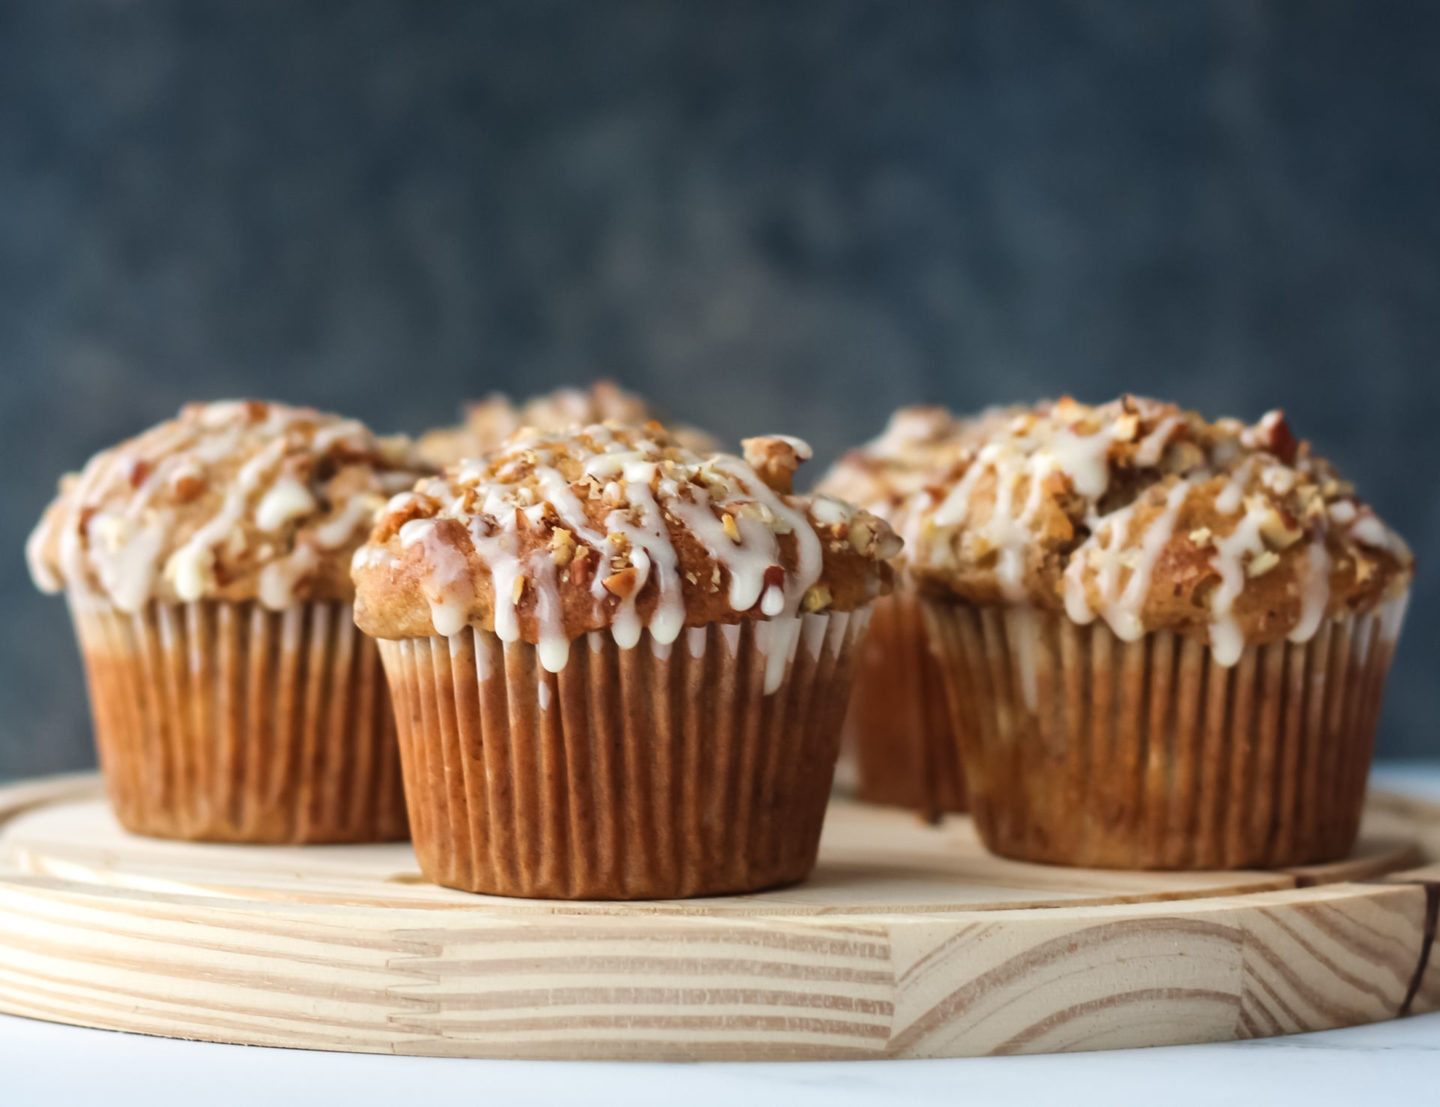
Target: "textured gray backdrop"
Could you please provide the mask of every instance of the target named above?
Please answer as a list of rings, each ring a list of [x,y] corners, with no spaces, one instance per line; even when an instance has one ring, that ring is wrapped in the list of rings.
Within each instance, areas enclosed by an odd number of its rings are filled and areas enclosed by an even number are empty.
[[[1435,460],[1440,428],[1440,6],[1430,2],[1036,3],[556,3],[14,0],[0,5],[0,591],[0,776],[79,767],[91,759],[79,664],[60,601],[35,595],[22,568],[21,543],[62,471],[196,398],[248,394],[311,402],[407,431],[450,418],[461,398],[501,386],[524,393],[607,373],[729,436],[780,429],[810,437],[823,457],[875,431],[894,404],[928,398],[963,408],[1066,391],[1094,400],[1132,389],[1251,418],[1275,404],[1347,469],[1419,551],[1423,571],[1385,716],[1384,753],[1437,755],[1440,515]]]

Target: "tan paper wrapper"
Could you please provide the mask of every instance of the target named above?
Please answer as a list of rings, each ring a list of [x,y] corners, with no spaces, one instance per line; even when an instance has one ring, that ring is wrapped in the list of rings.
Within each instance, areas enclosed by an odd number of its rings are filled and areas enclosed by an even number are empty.
[[[868,802],[908,807],[935,821],[944,813],[966,810],[963,772],[946,699],[944,677],[928,646],[921,605],[914,593],[898,591],[875,601],[869,633],[860,649],[841,747],[854,753],[857,795]]]
[[[468,629],[454,636],[380,642],[397,709],[403,767],[415,846],[423,873],[434,882],[468,891],[539,898],[648,899],[752,891],[802,880],[813,868],[837,754],[853,649],[869,613],[805,615],[786,636],[780,621],[690,628],[667,650],[645,636],[636,648],[621,650],[607,632],[595,632],[572,643],[568,662],[558,675],[544,671],[531,644],[501,642],[493,633]],[[793,654],[777,688],[764,692],[770,643]]]
[[[202,602],[180,605],[153,603],[134,616],[92,599],[72,597],[70,604],[84,659],[101,765],[115,815],[128,830],[152,836],[193,840],[262,843],[370,842],[403,839],[407,832],[393,713],[376,646],[355,628],[349,604],[313,602],[273,613],[257,603]]]
[[[1089,867],[1172,869],[1270,868],[1336,859],[1348,854],[1356,838],[1384,683],[1399,621],[1383,611],[1329,622],[1308,642],[1250,646],[1233,668],[1215,664],[1206,643],[1161,631],[1127,644],[1100,622],[1080,627],[1059,614],[927,600],[927,622],[946,673],[949,702],[962,749],[975,825],[988,848],[1008,857]]]

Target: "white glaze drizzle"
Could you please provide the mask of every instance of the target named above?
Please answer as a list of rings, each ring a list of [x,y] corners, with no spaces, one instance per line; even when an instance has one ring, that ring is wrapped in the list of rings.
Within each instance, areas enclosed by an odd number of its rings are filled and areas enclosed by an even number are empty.
[[[762,633],[767,659],[767,687],[777,684],[797,640],[800,604],[823,568],[821,542],[808,515],[769,488],[748,464],[730,455],[699,456],[667,448],[642,434],[598,426],[582,430],[595,452],[582,458],[583,479],[602,482],[600,499],[609,506],[603,534],[592,524],[584,502],[556,465],[556,451],[566,443],[537,436],[513,438],[500,457],[463,464],[453,471],[455,481],[480,491],[479,515],[461,508],[462,494],[437,481],[420,489],[442,501],[441,514],[467,520],[471,542],[490,575],[495,633],[505,643],[520,636],[519,603],[532,591],[542,666],[553,672],[564,667],[568,653],[555,562],[548,547],[522,555],[518,520],[539,526],[550,509],[575,541],[596,551],[603,560],[590,591],[597,601],[606,600],[607,561],[618,548],[635,579],[610,616],[613,640],[622,648],[633,648],[647,629],[655,648],[667,650],[684,629],[686,613],[684,583],[666,517],[690,532],[728,577],[727,601],[735,611],[758,610],[776,625]],[[464,555],[450,541],[437,537],[433,519],[410,519],[399,528],[401,548],[421,545],[426,570],[420,583],[437,633],[452,634],[467,621],[475,598]],[[832,500],[820,510],[830,526],[853,521],[854,509]],[[795,568],[784,571],[777,535],[793,535]],[[643,619],[635,605],[642,589],[653,580],[654,605]],[[419,502],[404,496],[392,499],[385,512],[407,512]],[[797,457],[808,456],[808,445],[788,438],[784,442]],[[356,558],[357,569],[371,564]]]
[[[436,633],[445,636],[457,633],[467,625],[470,610],[474,600],[467,560],[463,552],[439,533],[435,519],[412,519],[403,524],[399,532],[402,549],[418,545],[421,549],[429,572],[421,578],[420,587],[430,607],[431,617]]]
[[[1102,615],[1117,636],[1126,641],[1137,641],[1145,631],[1140,614],[1148,596],[1154,567],[1161,553],[1172,537],[1175,521],[1190,491],[1189,481],[1180,480],[1168,491],[1162,512],[1147,527],[1140,541],[1138,561],[1131,567],[1130,576],[1122,592],[1112,599],[1107,598]]]
[[[304,484],[290,476],[279,476],[260,499],[255,511],[255,523],[260,530],[268,532],[278,530],[290,521],[315,511],[316,501]]]
[[[367,530],[373,522],[379,501],[377,497],[368,495],[357,495],[346,503],[340,511],[324,522],[316,526],[313,532],[315,542],[321,549],[335,549],[347,544]]]
[[[1221,579],[1211,598],[1210,642],[1213,659],[1222,666],[1229,667],[1237,663],[1243,653],[1245,642],[1243,631],[1233,613],[1233,606],[1243,590],[1246,578],[1244,564],[1245,557],[1260,553],[1265,547],[1260,530],[1266,518],[1266,512],[1252,507],[1246,511],[1230,535],[1216,540],[1211,562]]]
[[[1242,513],[1229,534],[1212,541],[1207,528],[1193,540],[1211,546],[1210,561],[1221,580],[1210,598],[1210,638],[1215,661],[1226,666],[1238,661],[1246,642],[1234,609],[1250,574],[1249,561],[1264,552],[1269,562],[1252,570],[1257,577],[1277,564],[1265,541],[1270,536],[1285,551],[1285,531],[1294,529],[1262,494],[1251,501],[1246,495],[1258,486],[1283,499],[1296,489],[1303,473],[1317,484],[1315,462],[1303,454],[1292,466],[1263,451],[1273,442],[1280,451],[1287,434],[1278,415],[1269,414],[1258,429],[1217,423],[1222,432],[1197,459],[1181,461],[1189,475],[1172,486],[1160,511],[1140,534],[1134,531],[1135,502],[1101,516],[1093,508],[1108,490],[1110,442],[1127,437],[1116,430],[1119,421],[1156,413],[1141,400],[1139,409],[1086,409],[1095,433],[1077,434],[1078,423],[1057,422],[1051,413],[1014,419],[1007,435],[987,441],[938,505],[928,512],[927,541],[951,541],[974,557],[994,552],[994,580],[1010,606],[1027,604],[1025,555],[1033,548],[1038,496],[1049,473],[1060,471],[1092,506],[1085,518],[1091,536],[1072,552],[1061,585],[1066,616],[1082,626],[1100,616],[1121,640],[1134,641],[1145,632],[1143,615],[1155,567],[1174,536],[1175,526],[1194,483],[1222,473],[1227,477],[1213,503],[1221,517]],[[1309,527],[1298,617],[1289,637],[1296,642],[1310,639],[1322,623],[1331,601],[1330,559],[1324,527]],[[1343,498],[1328,505],[1333,520],[1349,525],[1350,540],[1408,558],[1404,543],[1366,509],[1358,511]],[[1135,446],[1130,460],[1135,467],[1157,466],[1187,420],[1182,414],[1160,417]],[[1034,708],[1033,665],[1026,662],[1023,610],[1012,629],[1016,665],[1027,704]],[[977,489],[992,479],[989,515],[977,518],[970,503]],[[953,527],[953,538],[934,533]],[[1028,479],[1029,494],[1019,498]],[[925,492],[911,502],[920,505]]]
[[[197,530],[167,561],[164,571],[182,602],[201,600],[214,586],[214,548],[231,537],[240,522],[250,497],[279,463],[285,452],[286,444],[283,439],[273,439],[242,465],[226,494],[219,512]]]
[[[1331,592],[1330,575],[1330,560],[1324,536],[1322,532],[1307,543],[1307,571],[1303,586],[1301,614],[1299,620],[1288,636],[1289,641],[1299,643],[1308,642],[1318,630],[1328,606]]]
[[[193,602],[215,594],[217,550],[237,558],[251,541],[246,528],[267,536],[306,522],[319,509],[314,492],[281,465],[291,451],[317,456],[343,441],[356,455],[378,450],[374,439],[360,423],[280,404],[265,405],[262,418],[255,406],[235,400],[187,407],[180,417],[151,429],[132,441],[97,455],[27,540],[27,556],[38,585],[49,592],[64,587],[89,596],[92,582],[120,610],[136,612],[153,597],[162,573],[179,602]],[[265,542],[257,547],[256,597],[273,608],[314,570],[315,551],[302,543],[279,555],[269,549],[290,544]],[[218,480],[211,467],[231,465],[245,458],[227,482],[219,509],[196,527],[179,507],[153,506],[159,491],[194,482],[203,492]],[[335,518],[317,531],[322,549],[361,539],[378,497],[369,492],[342,505]],[[47,565],[45,553],[53,533],[58,566]],[[194,527],[177,546],[177,527],[188,524]]]
[[[1159,463],[1175,429],[1185,421],[1178,414],[1162,418],[1152,431],[1140,440],[1136,448],[1134,458],[1136,465],[1142,467],[1154,467]]]

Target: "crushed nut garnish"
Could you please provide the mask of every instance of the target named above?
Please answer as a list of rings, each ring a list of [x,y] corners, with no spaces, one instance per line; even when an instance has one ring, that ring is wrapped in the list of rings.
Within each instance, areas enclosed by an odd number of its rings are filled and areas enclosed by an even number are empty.
[[[829,588],[823,584],[816,584],[807,590],[802,599],[801,608],[803,612],[810,613],[818,611],[828,607],[832,600],[832,595]]]
[[[1246,575],[1252,578],[1258,577],[1268,572],[1279,564],[1279,555],[1272,550],[1264,550],[1250,559],[1246,567]]]
[[[607,591],[621,599],[626,599],[635,591],[638,577],[638,570],[633,567],[628,567],[610,575],[603,582],[603,586]]]
[[[576,549],[576,544],[573,534],[565,528],[557,528],[552,535],[549,543],[554,561],[557,566],[562,568],[569,565],[573,559]]]

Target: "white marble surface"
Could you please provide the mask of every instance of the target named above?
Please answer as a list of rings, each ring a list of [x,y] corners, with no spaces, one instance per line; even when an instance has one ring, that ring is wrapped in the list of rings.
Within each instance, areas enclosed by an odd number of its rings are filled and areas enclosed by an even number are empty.
[[[1238,1043],[1084,1054],[960,1060],[781,1064],[637,1064],[504,1062],[349,1055],[192,1043],[65,1027],[0,1016],[0,1106],[104,1103],[108,1107],[217,1107],[231,1103],[394,1105],[416,1098],[460,1104],[611,1104],[698,1107],[782,1103],[789,1107],[853,1107],[901,1102],[980,1104],[1062,1102],[1068,1107],[1143,1105],[1147,1107],[1184,1107],[1191,1104],[1341,1104],[1440,1101],[1440,1013],[1366,1027]],[[1440,765],[1386,765],[1376,771],[1376,783],[1440,799]]]

